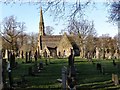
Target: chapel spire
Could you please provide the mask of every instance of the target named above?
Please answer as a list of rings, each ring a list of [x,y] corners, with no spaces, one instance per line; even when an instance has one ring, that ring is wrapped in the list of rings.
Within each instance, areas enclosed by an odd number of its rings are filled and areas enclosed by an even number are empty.
[[[44,22],[43,17],[42,8],[41,6],[40,13],[40,17],[39,28],[39,32],[40,36],[41,36],[45,35],[44,28]]]

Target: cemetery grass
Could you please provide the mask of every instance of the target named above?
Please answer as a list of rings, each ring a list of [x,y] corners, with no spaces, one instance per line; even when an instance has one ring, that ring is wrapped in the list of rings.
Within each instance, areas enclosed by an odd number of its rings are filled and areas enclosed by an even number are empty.
[[[77,73],[77,89],[80,90],[86,89],[93,90],[103,90],[119,89],[120,87],[120,85],[115,86],[111,79],[112,79],[112,73],[117,74],[118,74],[118,77],[120,77],[120,60],[115,60],[116,62],[119,66],[113,66],[112,61],[113,60],[93,60],[93,63],[85,59],[81,59],[77,57],[76,59],[75,57],[75,65]],[[45,65],[45,60],[43,59],[38,60],[38,64],[40,61],[44,62],[44,66],[43,70],[42,70],[34,76],[32,76],[28,75],[28,67],[34,65],[34,61],[33,59],[33,63],[23,63],[21,62],[26,60],[18,59],[17,58],[18,65],[14,70],[13,68],[12,75],[14,82],[14,84],[19,82],[20,80],[21,82],[21,76],[25,76],[25,82],[23,82],[16,87],[17,89],[22,88],[22,89],[26,88],[30,89],[31,88],[42,88],[51,89],[49,88],[59,89],[61,90],[61,83],[56,80],[60,78],[62,78],[61,75],[61,70],[63,66],[66,66],[67,68],[68,63],[67,59],[50,59],[50,62],[52,62],[47,64],[49,65]],[[99,72],[96,68],[96,63],[101,63],[102,67],[104,67],[104,74]]]

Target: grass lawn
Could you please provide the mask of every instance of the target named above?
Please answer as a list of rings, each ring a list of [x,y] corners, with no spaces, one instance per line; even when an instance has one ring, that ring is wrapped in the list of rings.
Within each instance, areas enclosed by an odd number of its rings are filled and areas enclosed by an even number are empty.
[[[75,66],[77,70],[77,86],[78,90],[88,89],[93,90],[104,90],[119,89],[120,87],[120,85],[115,86],[112,81],[111,79],[112,77],[112,73],[118,74],[118,77],[120,77],[120,60],[116,60],[116,63],[119,64],[119,66],[117,67],[113,66],[112,60],[93,60],[94,64],[91,62],[86,61],[88,60],[77,58],[75,58]],[[25,76],[26,82],[26,84],[22,84],[18,87],[27,88],[57,88],[61,90],[61,83],[57,82],[57,79],[60,78],[61,78],[61,70],[63,66],[66,66],[66,68],[68,64],[67,59],[50,59],[51,64],[45,65],[45,61],[44,59],[40,60],[38,60],[38,62],[43,61],[44,63],[44,67],[42,71],[35,76],[28,76],[28,67],[34,65],[34,63],[27,63],[29,64],[22,63],[22,59],[18,59],[16,60],[18,63],[18,67],[12,71],[12,75],[14,82],[15,83],[21,80],[21,76],[23,75],[27,75]],[[97,62],[101,63],[102,67],[104,67],[105,74],[104,75],[97,70],[96,67],[96,63],[99,63]]]

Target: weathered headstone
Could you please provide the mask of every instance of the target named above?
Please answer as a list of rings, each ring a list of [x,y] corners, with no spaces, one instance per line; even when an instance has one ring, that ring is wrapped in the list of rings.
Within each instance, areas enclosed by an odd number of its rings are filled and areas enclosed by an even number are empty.
[[[104,76],[105,73],[105,68],[103,66],[101,71]]]
[[[119,85],[119,79],[117,74],[115,74],[114,77],[114,83],[115,85]]]
[[[66,84],[67,76],[67,71],[66,67],[63,67],[62,70],[62,89],[65,90],[66,90],[67,86]]]
[[[37,49],[34,55],[35,61],[36,63],[37,61]]]
[[[28,52],[26,52],[26,64],[28,61]]]
[[[68,58],[68,63],[69,67],[72,66],[74,66],[74,59],[73,50],[71,48],[71,53],[69,57]]]
[[[3,58],[8,59],[8,52],[9,51],[5,50],[5,57]]]
[[[43,68],[43,62],[40,62],[39,65],[39,70],[42,70]]]
[[[116,63],[114,59],[113,61],[113,65],[116,66]]]
[[[112,74],[112,80],[114,83],[115,77],[114,79],[114,74]]]
[[[30,63],[32,59],[31,58],[31,51],[29,51],[29,61]]]
[[[67,87],[71,90],[74,88],[75,88],[76,83],[75,83],[76,81],[75,77],[76,79],[76,72],[74,64],[74,58],[73,49],[71,49],[71,53],[69,57],[68,58],[68,73],[67,80],[68,86]]]
[[[97,71],[98,69],[101,73],[102,71],[102,67],[100,63],[97,63]]]
[[[24,59],[24,54],[23,49],[21,55],[22,53],[22,59]]]
[[[8,75],[10,87],[12,87],[13,83],[12,75],[11,70],[9,67],[8,74]]]
[[[47,66],[48,64],[48,62],[46,58],[45,63]]]
[[[16,53],[12,52],[10,54],[10,67],[11,69],[15,67],[15,54]]]
[[[47,51],[45,50],[43,54],[44,54],[44,58],[47,58]]]
[[[114,85],[119,85],[119,79],[117,74],[112,74],[112,80],[114,83]]]
[[[7,66],[6,59],[3,59],[2,62],[2,76],[3,88],[7,87],[6,86],[6,70]]]

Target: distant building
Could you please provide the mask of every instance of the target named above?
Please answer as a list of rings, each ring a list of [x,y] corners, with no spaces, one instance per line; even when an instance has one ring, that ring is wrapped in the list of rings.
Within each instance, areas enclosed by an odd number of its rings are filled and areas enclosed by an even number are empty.
[[[38,53],[42,56],[44,55],[44,52],[47,52],[47,56],[54,57],[68,57],[70,54],[70,50],[72,49],[74,50],[74,54],[77,55],[81,54],[80,53],[79,46],[79,42],[77,41],[80,41],[78,36],[72,35],[68,35],[65,33],[62,35],[46,35],[45,32],[44,27],[44,23],[42,11],[42,9],[41,7],[40,14],[40,18],[39,27],[38,42],[37,49]]]

